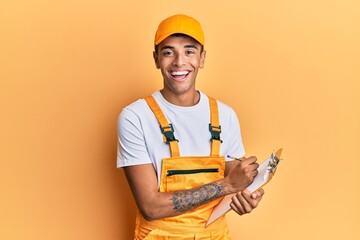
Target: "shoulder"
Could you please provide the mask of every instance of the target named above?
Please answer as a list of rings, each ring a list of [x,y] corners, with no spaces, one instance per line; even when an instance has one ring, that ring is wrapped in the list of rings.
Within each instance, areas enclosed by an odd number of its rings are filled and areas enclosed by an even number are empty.
[[[221,110],[229,112],[234,112],[233,108],[230,106],[226,104],[221,101],[217,100],[218,105],[219,109],[223,109]]]
[[[140,99],[138,99],[138,100],[130,104],[123,108],[120,114],[119,119],[131,119],[129,120],[139,119],[143,118],[145,115],[145,117],[151,113],[151,111],[149,107],[144,98]]]
[[[147,106],[146,101],[142,98],[143,99],[138,99],[138,100],[130,104],[123,108],[122,112],[133,112],[135,114],[144,110]]]
[[[229,115],[233,116],[235,115],[236,117],[236,114],[233,108],[229,105],[217,99],[216,100],[218,107],[220,116],[221,115]],[[212,96],[207,97],[209,98]]]
[[[147,125],[156,124],[156,119],[155,119],[151,110],[144,99],[140,99],[136,101],[123,108],[118,118],[117,125],[120,132],[122,135],[126,132],[134,133],[135,131],[141,133],[143,132]]]

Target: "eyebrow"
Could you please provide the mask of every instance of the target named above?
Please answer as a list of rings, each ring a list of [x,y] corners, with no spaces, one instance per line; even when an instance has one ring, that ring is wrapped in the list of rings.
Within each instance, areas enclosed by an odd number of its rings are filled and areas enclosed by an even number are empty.
[[[168,46],[164,45],[166,46],[161,47],[160,51],[167,49],[174,49],[174,47],[172,46]],[[184,48],[189,48],[198,49],[196,45],[185,45]]]
[[[196,45],[185,45],[185,48],[191,48],[198,49]]]

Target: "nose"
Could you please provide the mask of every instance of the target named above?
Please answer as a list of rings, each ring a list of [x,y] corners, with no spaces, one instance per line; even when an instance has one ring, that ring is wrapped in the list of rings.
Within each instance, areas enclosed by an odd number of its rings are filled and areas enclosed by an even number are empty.
[[[184,65],[185,65],[185,56],[184,56],[181,54],[177,54],[175,57],[173,64],[173,66],[180,67]]]

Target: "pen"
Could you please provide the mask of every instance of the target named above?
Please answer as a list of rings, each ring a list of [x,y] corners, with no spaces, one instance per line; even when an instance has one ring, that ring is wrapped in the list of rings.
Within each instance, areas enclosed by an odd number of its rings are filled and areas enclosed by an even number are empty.
[[[226,157],[230,159],[241,161],[244,159],[245,159],[245,157],[239,158],[228,155]]]

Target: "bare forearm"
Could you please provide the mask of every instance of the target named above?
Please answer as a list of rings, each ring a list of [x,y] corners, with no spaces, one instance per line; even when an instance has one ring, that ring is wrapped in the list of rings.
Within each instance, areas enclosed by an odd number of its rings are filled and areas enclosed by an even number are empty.
[[[163,192],[158,192],[157,194],[159,198],[157,202],[148,205],[149,207],[147,212],[143,212],[144,217],[148,220],[152,220],[179,215],[186,212],[212,201],[229,193],[229,192],[225,186],[224,179],[218,181],[201,186],[193,189],[162,193]]]
[[[224,192],[224,187],[217,183],[211,183],[197,188],[184,191],[177,191],[173,193],[172,198],[172,202],[173,210],[179,212],[185,212],[193,209],[207,203],[212,201],[222,196]]]

